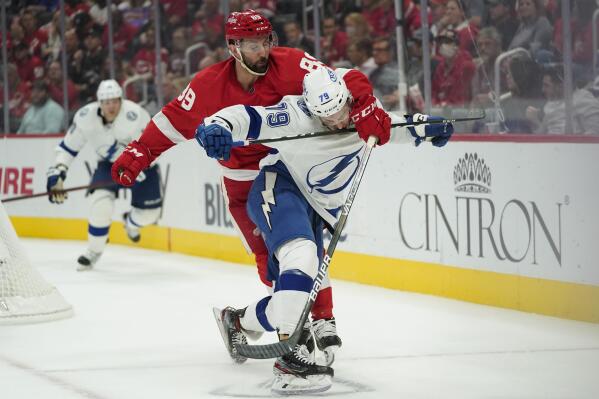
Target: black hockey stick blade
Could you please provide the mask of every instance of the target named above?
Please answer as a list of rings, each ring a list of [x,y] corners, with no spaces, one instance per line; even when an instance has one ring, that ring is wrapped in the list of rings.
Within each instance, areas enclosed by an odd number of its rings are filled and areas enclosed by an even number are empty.
[[[238,354],[248,358],[259,359],[270,359],[283,356],[291,352],[297,344],[302,330],[300,328],[299,331],[300,335],[295,332],[286,340],[280,341],[276,343],[261,345],[237,344],[235,345]]]
[[[233,147],[245,146],[255,144],[265,144],[269,143],[294,140],[327,136],[342,134],[353,133],[358,131],[354,128],[346,128],[344,129],[323,131],[299,134],[300,135],[274,137],[272,138],[237,141],[233,143]],[[464,122],[484,119],[486,115],[483,109],[480,114],[476,116],[460,118],[435,120],[431,121],[424,121],[404,122],[391,124],[391,128],[398,127],[407,127],[416,126],[424,124],[442,124]]]

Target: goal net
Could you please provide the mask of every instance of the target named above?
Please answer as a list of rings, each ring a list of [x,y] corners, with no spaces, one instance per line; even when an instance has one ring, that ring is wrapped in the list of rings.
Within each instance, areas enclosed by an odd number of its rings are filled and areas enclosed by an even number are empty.
[[[0,324],[30,323],[60,319],[71,316],[73,312],[71,307],[57,290],[47,282],[43,278],[31,265],[3,206],[0,200]]]

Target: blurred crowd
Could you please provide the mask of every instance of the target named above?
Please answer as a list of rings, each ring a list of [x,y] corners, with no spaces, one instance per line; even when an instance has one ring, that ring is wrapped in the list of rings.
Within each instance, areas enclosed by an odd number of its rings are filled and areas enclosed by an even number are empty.
[[[430,0],[428,10],[429,31],[422,30],[420,5],[412,0],[403,0],[403,23],[405,71],[408,93],[406,103],[409,112],[424,111],[423,39],[427,36],[430,42],[431,100],[435,110],[455,110],[488,109],[489,118],[468,128],[473,132],[553,133],[599,133],[599,82],[593,74],[593,15],[598,8],[595,0],[571,0],[572,58],[564,61],[561,8],[560,0]],[[79,107],[95,99],[95,91],[100,81],[109,77],[107,5],[105,0],[65,0],[65,35],[61,38],[59,1],[17,1],[10,2],[7,18],[7,41],[8,63],[4,67],[8,75],[10,132],[37,133],[62,131],[65,123]],[[229,56],[225,46],[223,5],[217,0],[160,0],[160,24],[155,24],[153,2],[141,0],[114,1],[112,5],[114,76],[125,88],[126,98],[140,102],[151,114],[180,93],[190,80],[185,64],[192,74]],[[320,59],[331,66],[356,68],[365,73],[373,83],[375,94],[389,111],[399,108],[399,71],[396,52],[394,0],[322,0]],[[301,1],[247,0],[230,0],[229,11],[254,8],[272,20],[280,45],[301,48],[314,55],[315,47],[311,13],[306,19]],[[574,125],[566,132],[563,69],[564,62],[571,62],[574,73],[572,104]],[[160,28],[161,48],[162,100],[158,101],[155,88],[156,60],[156,25]],[[495,93],[494,66],[498,55],[519,48],[500,65],[500,93]],[[66,50],[67,92],[64,100],[61,48]],[[186,59],[186,49],[194,47]]]

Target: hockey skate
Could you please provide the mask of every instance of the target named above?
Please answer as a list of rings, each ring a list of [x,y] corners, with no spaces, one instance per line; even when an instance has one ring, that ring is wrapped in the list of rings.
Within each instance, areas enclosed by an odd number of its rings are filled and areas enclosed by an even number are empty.
[[[273,367],[274,378],[271,389],[272,393],[280,395],[293,395],[310,394],[323,392],[331,388],[334,372],[331,367],[317,365],[314,360],[314,355],[310,347],[314,345],[310,329],[304,329],[300,340],[292,352],[277,359]]]
[[[313,321],[312,325],[317,347],[323,352],[325,359],[325,365],[330,366],[334,361],[336,351],[342,346],[342,342],[337,334],[335,318],[333,317],[328,319],[322,319]]]
[[[99,259],[101,257],[102,253],[95,252],[88,249],[85,253],[78,258],[78,262],[79,266],[77,267],[77,271],[82,271],[91,270],[96,263]]]
[[[133,225],[129,220],[129,212],[127,212],[123,214],[123,223],[128,237],[131,241],[135,243],[139,242],[141,237],[140,233],[139,228]]]
[[[235,309],[231,307],[226,307],[225,309],[221,310],[217,308],[213,308],[214,315],[222,337],[229,354],[235,363],[241,364],[245,362],[247,358],[238,354],[235,345],[238,344],[247,344],[247,338],[245,330],[241,329],[240,318],[245,314],[245,309]]]

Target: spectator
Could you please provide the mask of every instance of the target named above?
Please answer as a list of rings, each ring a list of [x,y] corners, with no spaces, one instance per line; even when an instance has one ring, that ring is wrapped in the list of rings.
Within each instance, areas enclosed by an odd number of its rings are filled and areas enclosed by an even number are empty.
[[[42,45],[41,52],[41,56],[44,60],[51,61],[55,60],[59,58],[62,44],[62,41],[60,33],[60,12],[56,11],[53,15],[52,19],[49,23],[39,28],[46,33],[47,38],[47,42]]]
[[[80,42],[77,34],[75,28],[65,31],[65,43],[67,58],[72,58],[76,52],[80,49]]]
[[[26,111],[30,104],[31,88],[31,82],[21,80],[18,73],[16,65],[13,63],[7,63],[7,70],[9,98],[9,112],[10,122],[9,131],[14,132],[17,130]],[[3,106],[4,97],[3,94],[0,98],[0,106]],[[2,90],[0,93],[3,93],[3,88],[2,81],[0,81],[0,87]]]
[[[384,38],[378,38],[373,41],[372,49],[373,53],[373,58],[377,66],[372,72],[369,77],[373,87],[375,96],[381,100],[384,109],[389,110],[395,110],[399,104],[398,84],[399,82],[399,73],[397,64],[394,59],[394,55],[392,45],[390,39]]]
[[[197,72],[209,66],[219,62],[223,61],[229,57],[230,55],[224,47],[220,47],[210,52],[202,58],[199,62],[197,68]],[[184,80],[187,80],[191,77],[183,77]]]
[[[534,125],[526,116],[526,109],[530,106],[540,109],[544,103],[541,90],[541,80],[542,78],[538,64],[527,55],[516,55],[510,59],[507,77],[507,85],[510,91],[507,95],[502,96],[500,105],[505,117],[505,128],[508,132],[519,133],[533,133],[535,129]]]
[[[338,0],[328,0],[325,2],[320,2],[324,7],[324,14],[332,16],[336,22],[344,21],[345,16],[349,15],[350,13],[357,12],[361,11],[360,7],[356,6],[356,1]],[[301,12],[301,9],[297,10]]]
[[[466,17],[466,12],[458,0],[448,0],[446,4],[445,19],[446,23],[446,28],[454,31],[457,36],[460,50],[468,51],[472,53],[478,31],[478,27],[476,25],[470,24]]]
[[[366,38],[370,38],[371,29],[367,21],[363,15],[359,13],[355,12],[347,15],[344,20],[345,28],[345,32],[347,33],[349,41],[357,41]]]
[[[196,70],[200,71],[210,66],[219,62],[214,54],[211,53],[202,58],[198,65],[198,69]]]
[[[174,75],[167,73],[162,82],[162,86],[163,104],[168,104],[172,99],[177,97],[185,87],[180,87],[176,84],[178,79]],[[144,109],[146,109],[150,115],[154,115],[160,111],[161,111],[161,107],[159,107],[155,97],[150,102],[144,105]]]
[[[74,28],[73,28],[66,31],[64,40],[67,60],[67,73],[70,79],[71,79],[78,85],[81,80],[81,71],[80,64],[83,58],[84,52],[80,47],[79,38]]]
[[[80,42],[84,42],[86,37],[88,33],[95,25],[93,20],[87,12],[78,12],[73,16],[72,20],[72,24],[75,29],[78,38]]]
[[[482,23],[482,19],[485,9],[484,4],[485,0],[460,0],[462,8],[464,11],[470,25],[480,29]]]
[[[305,37],[301,29],[300,24],[296,21],[289,21],[284,24],[284,28],[283,26],[286,41],[285,42],[287,47],[295,48],[300,49],[310,54],[314,54],[314,43],[309,39]]]
[[[404,32],[404,38],[412,38],[416,30],[420,29],[421,25],[421,15],[420,6],[416,4],[411,0],[405,0],[402,2],[403,6]],[[428,13],[429,24],[432,23],[432,15],[430,11]]]
[[[164,14],[167,19],[167,23],[169,27],[177,27],[181,26],[185,23],[188,12],[188,4],[187,0],[163,0],[160,2],[162,5],[164,10]]]
[[[599,134],[599,101],[587,89],[576,89],[573,94],[572,99],[573,124],[571,132],[566,131],[566,111],[564,98],[562,66],[548,69],[544,71],[542,87],[543,94],[547,100],[543,108],[542,117],[540,109],[533,106],[528,106],[526,110],[526,116],[535,128],[535,132],[549,134]]]
[[[126,22],[121,11],[115,8],[112,13],[113,33],[113,46],[115,57],[122,57],[129,59],[132,54],[132,46],[138,30],[132,25]],[[102,41],[104,48],[107,48],[108,44],[108,26],[106,25],[103,32]]]
[[[371,73],[378,67],[372,56],[372,44],[369,38],[364,38],[350,43],[347,50],[347,56],[352,65],[352,67],[360,71],[370,78]]]
[[[413,37],[407,39],[406,44],[408,56],[407,64],[406,79],[408,87],[408,105],[411,112],[424,112],[424,97],[422,93],[424,92],[423,48],[422,44],[423,40],[423,30],[421,28],[414,31]],[[437,57],[431,57],[431,74],[432,76],[439,62]],[[429,42],[432,43],[434,38],[429,30]]]
[[[151,24],[146,27],[144,32],[140,36],[140,41],[143,47],[136,53],[131,61],[131,66],[134,74],[141,74],[150,73],[154,76],[155,72],[156,55],[155,50],[155,31],[154,26]],[[168,64],[168,51],[163,47],[161,50],[161,68],[163,72],[166,72],[166,67]]]
[[[183,77],[185,74],[185,52],[188,46],[187,29],[184,27],[179,27],[174,29],[171,36],[171,43],[170,47],[171,51],[169,57],[168,71],[173,74],[173,77]],[[191,65],[193,65],[194,61],[191,61]]]
[[[520,47],[524,48],[530,51],[533,58],[537,58],[539,54],[539,50],[550,48],[550,42],[552,38],[553,29],[549,21],[544,15],[542,0],[518,0],[516,4],[516,9],[519,22],[518,28],[509,46],[509,49]]]
[[[481,107],[492,105],[492,93],[494,90],[494,69],[495,61],[501,52],[501,38],[497,30],[492,27],[486,27],[481,30],[478,35],[477,42],[480,58],[475,60],[476,70],[472,82],[472,91],[473,105],[476,107]],[[505,73],[500,73],[500,87],[504,89],[506,84],[505,77]],[[499,93],[494,94],[499,96]]]
[[[572,47],[572,60],[576,65],[580,66],[584,76],[582,80],[588,80],[592,69],[593,54],[596,54],[596,49],[593,49],[592,24],[593,14],[597,7],[597,3],[593,0],[574,0],[574,8],[573,17],[571,21]],[[554,43],[557,50],[560,54],[563,50],[562,26],[563,22],[561,18],[556,23],[554,33]]]
[[[107,57],[104,61],[101,72],[101,80],[108,80],[113,79],[117,81],[122,88],[124,98],[134,102],[138,102],[141,101],[141,97],[136,88],[134,84],[130,84],[125,87],[124,84],[127,78],[125,71],[124,62],[121,58],[115,57],[113,66],[114,68],[114,76],[111,75],[110,66],[110,59]]]
[[[8,43],[8,49],[13,49],[16,45],[25,43],[25,32],[18,18],[13,18],[13,19],[10,25],[10,31],[7,39],[9,39],[7,45]]]
[[[485,26],[493,27],[497,30],[501,37],[502,41],[501,50],[506,52],[518,28],[518,22],[513,13],[513,0],[486,0],[488,9],[488,19]]]
[[[200,8],[195,15],[195,20],[192,26],[192,36],[195,41],[204,41],[212,50],[221,44],[224,26],[224,16],[220,11],[219,2],[216,0],[204,0]]]
[[[395,14],[393,0],[362,0],[362,14],[370,26],[372,34],[376,37],[388,36],[394,33],[395,27]]]
[[[20,22],[24,31],[24,37],[23,42],[27,45],[29,52],[32,56],[40,56],[42,47],[46,43],[48,39],[46,32],[38,29],[38,23],[37,18],[34,12],[30,10],[24,10],[21,15]]]
[[[85,51],[78,65],[80,69],[76,69],[78,81],[74,81],[79,84],[80,94],[80,98],[84,104],[94,100],[97,87],[101,80],[101,72],[104,61],[106,57],[106,52],[102,46],[101,35],[102,37],[103,28],[95,24],[89,31],[84,41],[85,47]],[[76,79],[72,75],[71,78]]]
[[[64,104],[63,81],[62,67],[60,61],[53,61],[49,64],[48,68],[46,80],[47,87],[50,98],[62,106]],[[79,107],[79,92],[76,86],[71,79],[67,79],[67,94],[69,111],[76,111]]]
[[[430,5],[432,18],[431,31],[435,37],[442,31],[444,30],[447,24],[447,18],[445,17],[446,7],[446,0],[431,0]]]
[[[31,105],[25,114],[17,133],[38,133],[42,134],[47,133],[58,133],[63,130],[64,122],[64,111],[62,107],[49,97],[47,86],[43,80],[36,80],[33,84],[31,94]]]
[[[44,74],[44,62],[37,56],[31,56],[28,49],[27,45],[23,43],[20,43],[13,47],[13,59],[21,80],[29,82],[42,78]]]
[[[323,36],[321,42],[321,47],[323,56],[322,59],[324,63],[331,64],[346,58],[348,39],[346,32],[340,31],[333,17],[325,17],[322,22]]]
[[[475,67],[470,55],[465,51],[458,48],[458,37],[454,30],[444,30],[437,38],[440,57],[440,63],[436,68],[432,80],[432,99],[433,105],[444,107],[447,106],[463,106],[471,101],[471,83],[475,69]]]

